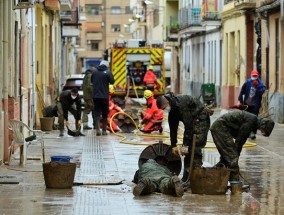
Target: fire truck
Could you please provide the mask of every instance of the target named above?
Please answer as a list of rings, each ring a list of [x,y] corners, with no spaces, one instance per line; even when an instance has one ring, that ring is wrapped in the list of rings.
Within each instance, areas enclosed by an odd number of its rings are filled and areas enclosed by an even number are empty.
[[[126,42],[124,41],[117,41],[111,49],[110,57],[111,59],[111,69],[114,76],[115,81],[114,86],[115,91],[113,95],[114,96],[122,98],[129,97],[143,97],[143,94],[146,87],[143,82],[144,75],[147,71],[149,66],[152,65],[153,67],[153,71],[157,77],[157,83],[154,90],[154,95],[156,96],[165,94],[165,90],[166,80],[165,75],[164,48],[162,43],[158,41],[147,42],[145,41],[132,39]]]

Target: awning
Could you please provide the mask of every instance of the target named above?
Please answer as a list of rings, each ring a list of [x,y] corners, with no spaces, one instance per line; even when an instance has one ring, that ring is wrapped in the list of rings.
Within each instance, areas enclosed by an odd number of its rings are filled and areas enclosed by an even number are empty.
[[[102,30],[102,28],[101,23],[99,23],[87,22],[86,25],[86,32],[101,32]]]

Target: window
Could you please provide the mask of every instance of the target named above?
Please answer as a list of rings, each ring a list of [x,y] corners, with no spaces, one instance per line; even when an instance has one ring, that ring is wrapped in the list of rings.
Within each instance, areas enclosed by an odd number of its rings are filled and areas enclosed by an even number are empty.
[[[125,10],[125,14],[133,14],[133,12],[128,5],[127,7],[126,5]]]
[[[111,31],[114,32],[120,32],[121,30],[120,29],[120,25],[118,24],[112,24],[111,27]]]
[[[115,6],[111,8],[111,14],[121,14],[121,8],[116,6]]]
[[[86,5],[85,8],[87,14],[90,15],[99,15],[100,13],[100,5]]]
[[[89,50],[94,51],[98,51],[99,49],[99,42],[94,40],[88,40],[88,42]]]
[[[155,28],[157,26],[159,25],[159,10],[158,9],[154,9],[154,13],[153,11],[154,15],[153,13],[154,20],[154,24],[153,22]]]

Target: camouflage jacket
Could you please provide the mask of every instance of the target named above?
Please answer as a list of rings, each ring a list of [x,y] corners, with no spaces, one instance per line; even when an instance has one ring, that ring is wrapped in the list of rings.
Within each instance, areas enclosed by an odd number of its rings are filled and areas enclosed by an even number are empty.
[[[85,74],[83,81],[83,86],[82,84],[83,92],[83,97],[85,100],[92,99],[93,99],[93,85],[91,79],[92,73],[93,71],[89,69],[89,70],[86,71]]]
[[[177,133],[178,129],[179,121],[183,122],[184,126],[185,132],[189,132],[189,131],[193,132],[194,122],[195,118],[201,113],[204,108],[204,106],[197,98],[187,95],[176,95],[170,94],[166,94],[165,96],[170,103],[171,109],[168,116],[168,121],[170,129],[170,133],[171,143],[174,147],[177,142]],[[188,140],[184,140],[185,143]]]
[[[252,131],[256,130],[258,127],[258,118],[257,116],[246,111],[242,111],[238,110],[239,111],[235,111],[227,113],[218,118],[212,125],[210,129],[211,132],[218,132],[221,128],[223,133],[224,131],[223,127],[225,126],[229,135],[235,139],[235,143],[240,147],[242,147],[245,143],[251,132]]]

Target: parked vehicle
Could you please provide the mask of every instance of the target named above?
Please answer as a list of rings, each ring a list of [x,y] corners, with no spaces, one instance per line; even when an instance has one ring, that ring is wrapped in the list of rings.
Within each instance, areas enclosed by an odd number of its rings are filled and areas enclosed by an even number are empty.
[[[66,90],[70,90],[75,87],[78,88],[78,92],[81,99],[82,107],[83,110],[84,108],[84,102],[85,104],[83,97],[83,91],[82,86],[83,82],[84,74],[73,74],[66,77],[66,81],[64,85],[62,90],[64,91]]]

